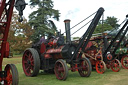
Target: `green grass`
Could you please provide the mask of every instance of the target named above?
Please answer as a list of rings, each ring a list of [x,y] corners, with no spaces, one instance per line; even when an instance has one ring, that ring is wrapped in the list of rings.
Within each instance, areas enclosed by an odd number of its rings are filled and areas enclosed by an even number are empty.
[[[127,85],[128,83],[128,70],[124,69],[121,69],[120,72],[114,72],[110,69],[106,69],[108,70],[103,74],[99,74],[95,71],[92,71],[91,76],[87,78],[88,77],[79,77],[81,76],[77,73],[79,72],[73,72],[69,71],[69,73],[68,77],[66,81],[63,81],[57,80],[55,75],[53,74],[47,74],[42,71],[41,70],[37,77],[26,77],[23,71],[22,67],[21,58],[13,58],[11,59],[10,59],[16,66],[18,70],[19,76],[19,85]],[[6,59],[5,60],[4,62],[8,62],[10,60]]]
[[[20,57],[24,54],[18,54],[20,55],[13,54],[13,57]]]

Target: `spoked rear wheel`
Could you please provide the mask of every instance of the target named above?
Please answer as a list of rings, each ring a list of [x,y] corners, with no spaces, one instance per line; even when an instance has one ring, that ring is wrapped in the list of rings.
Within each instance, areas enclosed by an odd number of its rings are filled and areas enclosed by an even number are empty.
[[[57,79],[62,80],[66,80],[68,75],[68,69],[67,65],[65,61],[61,59],[60,59],[56,61],[54,69],[55,74]]]
[[[128,69],[128,56],[126,55],[122,57],[121,60],[122,67],[125,69]]]
[[[119,60],[117,59],[113,60],[111,63],[111,67],[112,71],[117,72],[119,72],[121,68],[121,64]]]
[[[15,65],[13,64],[7,64],[5,68],[5,73],[6,71],[7,75],[4,81],[4,85],[18,85],[19,80],[18,71]]]
[[[89,58],[88,60],[85,56],[85,58],[82,58],[79,63],[78,66],[78,71],[81,77],[89,77],[91,73],[92,69],[91,62],[90,64]]]
[[[23,70],[26,76],[32,76],[30,77],[35,76],[39,73],[40,65],[40,60],[39,55],[37,51],[38,50],[36,50],[33,48],[29,48],[27,49],[26,49],[23,55],[22,60],[22,64]]]
[[[106,66],[105,62],[100,60],[101,61],[97,61],[96,64],[96,69],[97,73],[103,74],[106,70]]]

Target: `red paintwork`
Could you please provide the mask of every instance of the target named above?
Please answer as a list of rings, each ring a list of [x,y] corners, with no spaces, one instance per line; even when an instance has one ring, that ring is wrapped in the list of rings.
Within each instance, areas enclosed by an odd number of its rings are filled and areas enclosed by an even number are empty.
[[[49,49],[45,52],[49,54],[56,53],[61,53],[62,49],[63,46],[62,46],[58,48],[55,48]]]
[[[121,71],[120,70],[121,65],[120,67],[120,61],[117,59],[113,59],[115,60],[112,60],[110,64],[112,71],[117,72]]]
[[[48,58],[54,57],[52,58],[56,59],[63,59],[62,55],[61,54],[61,53],[63,46],[61,46],[57,48],[52,48],[47,50],[44,57],[47,59]]]
[[[105,72],[106,68],[104,65],[105,63],[102,61],[97,61],[96,64],[96,71],[101,74],[103,74]]]
[[[6,45],[5,56],[3,57],[8,58],[9,56],[9,44],[10,43],[6,42]]]
[[[2,0],[2,3],[0,9],[0,24],[1,22],[0,27],[3,27],[1,28],[5,31],[2,31],[0,30],[2,32],[3,36],[0,40],[2,40],[1,49],[0,54],[1,52],[0,61],[0,71],[2,71],[2,64],[3,58],[6,54],[5,51],[6,53],[6,48],[5,48],[7,43],[7,39],[10,26],[11,19],[13,11],[13,8],[15,0],[10,0],[10,5],[7,6],[9,7],[5,7],[6,2],[5,4],[6,0]],[[9,12],[6,14],[5,13],[3,18],[2,16],[3,12],[5,8],[7,8],[5,9]],[[7,20],[4,19],[5,17],[6,19]]]
[[[57,44],[58,38],[54,39],[50,39],[49,43],[47,44],[50,46],[55,46],[53,47],[57,46]]]
[[[46,54],[43,56],[47,59],[51,58],[52,56],[50,54]]]
[[[25,51],[22,61],[23,70],[24,72],[27,76],[31,76],[33,72],[34,64],[34,60],[32,55],[30,51],[28,50],[26,51]],[[29,55],[28,56],[28,54],[29,54]]]
[[[57,46],[57,44],[58,38],[57,38],[53,40],[53,45],[56,46]]]
[[[55,65],[54,71],[55,71],[56,78],[60,80],[63,80],[64,79],[66,74],[66,70],[63,63],[60,61],[58,61]]]
[[[44,53],[46,49],[46,45],[43,43],[41,44],[40,53],[43,54]]]
[[[113,58],[111,54],[107,54],[107,58],[108,60],[112,60],[112,58]]]
[[[8,58],[9,56],[9,43],[7,41],[6,44],[4,55],[3,58]],[[0,48],[0,54],[2,50]]]
[[[92,46],[93,45],[91,41],[89,41],[85,49],[86,50]]]
[[[86,51],[87,54],[89,54],[85,56],[88,57],[92,65],[95,65],[96,64],[96,60],[93,59],[89,57],[88,55],[92,56],[94,58],[95,58],[97,51],[96,49],[92,49],[94,50],[90,50]]]
[[[11,19],[13,11],[14,4],[15,0],[0,0],[0,35],[1,33],[0,42],[1,42],[0,45],[1,46],[0,51],[0,55],[1,53],[0,58],[0,71],[2,71],[2,65],[3,59],[4,57],[8,57],[9,55],[9,43],[7,41],[9,31]],[[5,80],[10,80],[13,79],[9,76],[11,75],[7,73],[7,77],[8,76],[10,77],[7,79]],[[10,2],[9,3],[7,6],[6,1]],[[4,80],[3,78],[1,79],[0,77],[0,80]],[[3,11],[6,10],[6,13]],[[11,69],[7,70],[10,71],[10,70]],[[8,84],[6,85],[11,85],[9,84]]]
[[[53,42],[51,40],[48,44],[49,46],[53,46]]]
[[[105,67],[104,66],[103,64],[100,65],[101,61],[99,60],[102,60],[102,48],[99,48],[101,49],[97,51],[98,48],[94,46],[93,45],[92,41],[89,41],[89,42],[86,48],[85,49],[85,55],[88,59],[89,58],[90,61],[93,66],[96,66],[96,71],[101,74],[103,74],[105,71],[100,72],[100,70],[101,69],[105,69],[101,67]],[[97,67],[101,66],[100,67],[100,69]],[[91,56],[91,57],[90,58],[90,56]]]
[[[7,76],[4,80],[8,81],[7,82],[6,81],[4,85],[12,85],[12,79],[13,81],[11,68],[8,64],[5,68],[5,71],[7,71]]]
[[[123,68],[128,69],[128,56],[126,55],[124,56],[122,56],[121,61],[122,66]]]

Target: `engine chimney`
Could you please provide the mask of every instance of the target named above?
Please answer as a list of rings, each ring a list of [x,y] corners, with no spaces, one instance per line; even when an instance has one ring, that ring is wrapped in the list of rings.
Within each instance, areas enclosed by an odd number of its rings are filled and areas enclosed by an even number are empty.
[[[70,44],[71,42],[70,29],[70,21],[71,20],[68,19],[64,20],[65,25],[66,37],[66,43]]]

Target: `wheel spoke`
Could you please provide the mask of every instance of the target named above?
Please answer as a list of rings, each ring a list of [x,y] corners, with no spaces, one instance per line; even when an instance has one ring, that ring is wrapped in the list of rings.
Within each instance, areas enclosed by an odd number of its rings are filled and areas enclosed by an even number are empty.
[[[126,55],[121,58],[121,63],[123,68],[128,69],[128,56]]]
[[[56,78],[60,80],[66,80],[68,72],[68,69],[66,63],[61,59],[56,61],[54,70],[55,72]]]
[[[88,59],[86,58],[82,58],[82,59],[77,66],[78,66],[78,71],[81,77],[89,77],[91,72],[90,66],[91,66],[91,65]],[[91,68],[92,68],[93,67],[91,67]]]
[[[26,76],[35,76],[39,73],[40,67],[40,58],[37,50],[33,48],[27,48],[24,53],[22,60],[22,64],[23,70]],[[36,59],[36,60],[35,61],[35,59]]]
[[[30,73],[30,67],[27,67],[26,70],[27,73]]]
[[[111,67],[112,71],[117,72],[119,71],[121,67],[120,62],[120,61],[116,59],[114,60],[113,60],[111,64],[112,64]]]
[[[96,71],[101,74],[103,74],[104,73],[106,69],[106,65],[105,65],[104,61],[97,61],[96,64]]]
[[[4,85],[18,85],[19,77],[18,76],[18,72],[16,66],[13,64],[7,64],[4,70],[5,70],[6,73],[7,71],[7,75],[4,81]]]
[[[32,56],[30,52],[29,51],[28,58],[29,60],[31,56]]]
[[[26,59],[27,58],[29,57],[27,53],[24,55]]]
[[[22,62],[25,64],[27,64],[27,61]]]
[[[29,55],[29,60],[31,63],[32,60],[31,55]]]
[[[6,78],[6,83],[7,81],[8,85],[12,84],[12,74],[8,74]],[[9,70],[8,72],[10,73]]]

